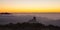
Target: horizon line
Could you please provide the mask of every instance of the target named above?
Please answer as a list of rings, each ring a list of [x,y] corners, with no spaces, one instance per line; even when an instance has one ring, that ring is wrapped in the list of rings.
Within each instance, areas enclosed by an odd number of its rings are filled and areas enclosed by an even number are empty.
[[[6,13],[17,14],[60,14],[60,12],[33,12],[29,13],[25,12],[21,13],[22,12],[18,13],[20,12],[13,12],[15,13],[9,12],[0,12],[0,15],[2,13]]]

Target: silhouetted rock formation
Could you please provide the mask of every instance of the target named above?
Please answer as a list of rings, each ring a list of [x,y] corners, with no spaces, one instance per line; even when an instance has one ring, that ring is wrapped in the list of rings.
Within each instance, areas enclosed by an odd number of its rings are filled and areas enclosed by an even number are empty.
[[[25,23],[18,23],[16,24],[10,23],[6,25],[0,25],[0,30],[60,30],[60,27],[51,25],[45,26],[44,24],[38,23],[29,23],[23,22]]]

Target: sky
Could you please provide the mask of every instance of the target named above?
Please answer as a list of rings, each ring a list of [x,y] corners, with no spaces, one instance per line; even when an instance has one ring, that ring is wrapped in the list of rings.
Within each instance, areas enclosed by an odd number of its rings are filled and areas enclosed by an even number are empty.
[[[0,12],[25,12],[29,13],[34,12],[60,12],[60,0],[0,0]]]

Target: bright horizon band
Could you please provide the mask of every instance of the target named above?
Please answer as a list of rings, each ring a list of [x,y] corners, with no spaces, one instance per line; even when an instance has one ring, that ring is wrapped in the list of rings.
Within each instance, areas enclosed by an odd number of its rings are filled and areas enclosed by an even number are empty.
[[[60,10],[0,10],[0,12],[6,12],[17,13],[42,13],[40,12],[44,13],[48,12],[46,13],[51,12],[55,13],[53,12],[60,13]]]

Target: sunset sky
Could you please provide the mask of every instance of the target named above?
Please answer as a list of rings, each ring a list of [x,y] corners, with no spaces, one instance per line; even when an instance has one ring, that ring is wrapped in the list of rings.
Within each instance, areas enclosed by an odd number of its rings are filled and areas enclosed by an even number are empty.
[[[60,0],[0,0],[0,12],[28,12],[26,13],[35,12],[60,12]]]

